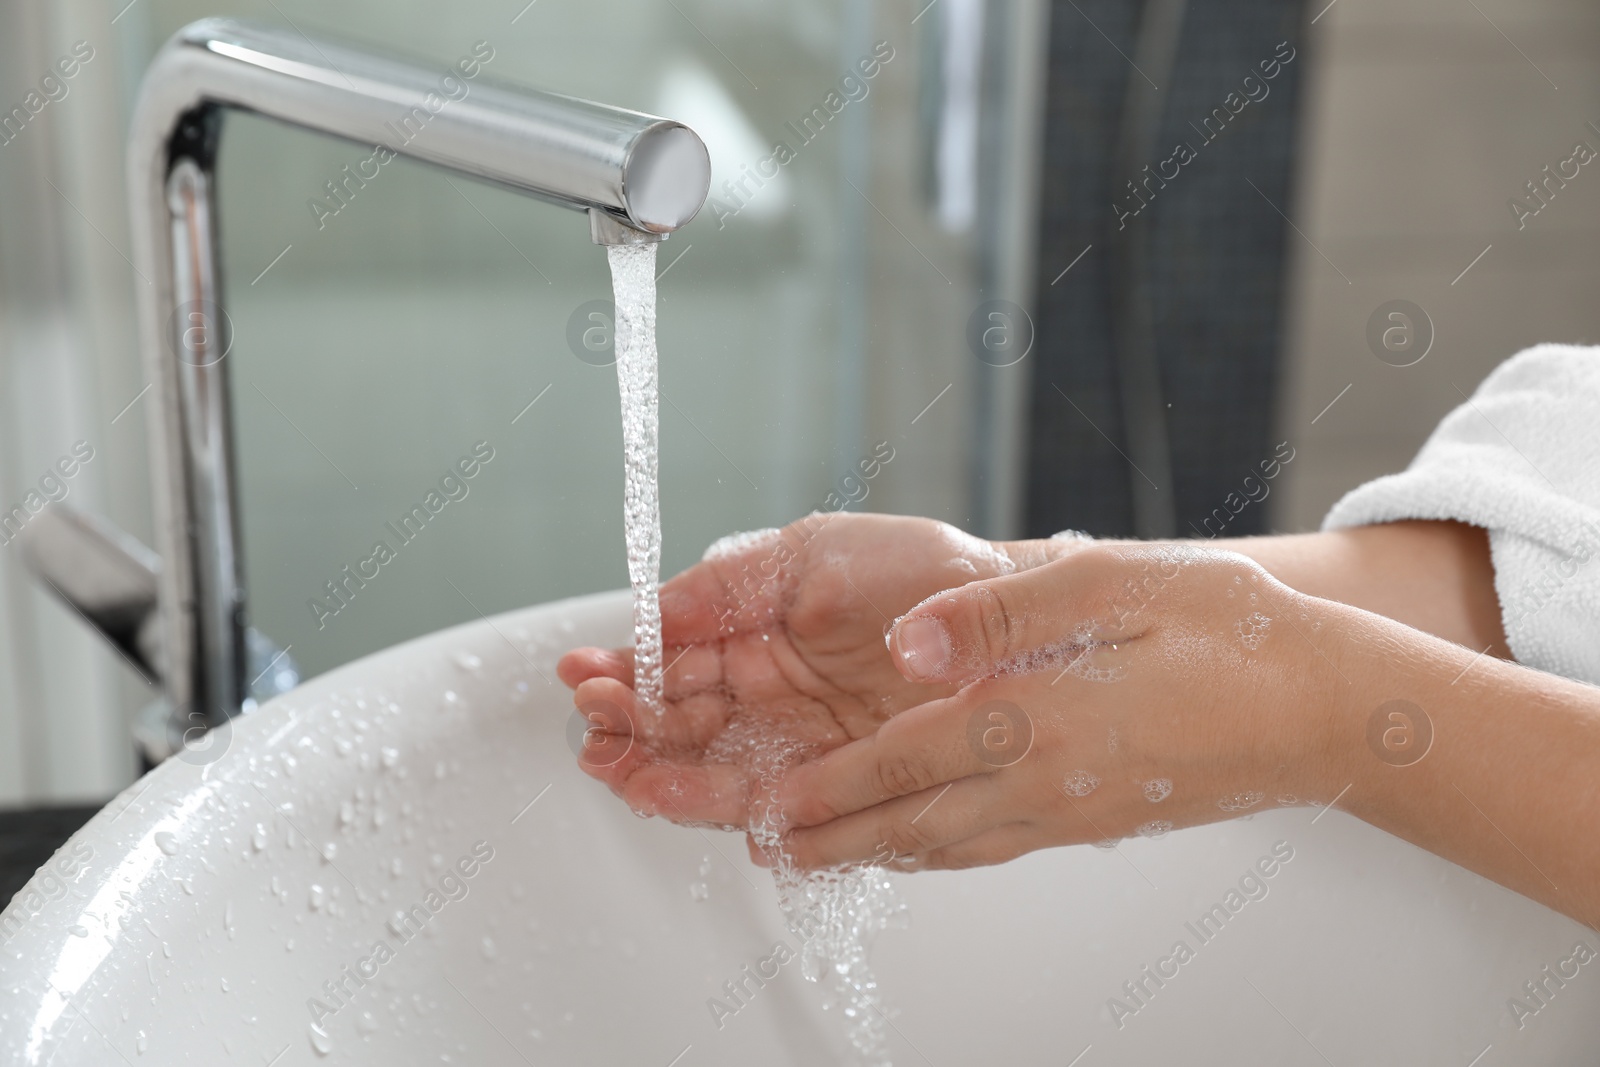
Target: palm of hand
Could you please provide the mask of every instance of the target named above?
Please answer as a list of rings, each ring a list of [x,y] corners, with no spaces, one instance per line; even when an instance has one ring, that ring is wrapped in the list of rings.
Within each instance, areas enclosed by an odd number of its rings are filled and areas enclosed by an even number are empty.
[[[813,757],[873,732],[888,718],[909,707],[953,693],[954,686],[910,684],[896,670],[883,639],[896,617],[937,592],[1016,569],[1010,558],[993,545],[931,520],[865,515],[837,515],[805,521],[722,550],[669,582],[662,590],[665,677],[664,710],[659,717],[640,708],[632,689],[632,650],[577,649],[563,658],[559,669],[579,708],[603,729],[632,735],[584,750],[583,770],[604,781],[635,810],[680,821],[745,826],[761,815],[751,810],[758,786],[798,759]]]

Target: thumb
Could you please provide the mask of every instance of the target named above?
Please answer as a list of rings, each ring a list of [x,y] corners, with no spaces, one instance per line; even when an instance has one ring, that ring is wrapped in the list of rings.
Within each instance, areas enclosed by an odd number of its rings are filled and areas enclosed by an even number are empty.
[[[1087,550],[1038,568],[970,584],[930,597],[896,621],[886,640],[897,669],[908,681],[961,683],[994,673],[997,668],[1030,653],[1043,653],[1088,636],[1078,632],[1089,617],[1087,590],[1100,585]]]

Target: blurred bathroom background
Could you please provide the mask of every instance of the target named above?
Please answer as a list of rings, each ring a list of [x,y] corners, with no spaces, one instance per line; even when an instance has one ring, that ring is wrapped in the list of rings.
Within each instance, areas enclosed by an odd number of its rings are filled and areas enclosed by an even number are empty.
[[[464,0],[450,5],[292,0],[5,0],[0,3],[0,114],[18,106],[80,41],[93,53],[0,148],[0,511],[17,506],[80,441],[94,456],[52,493],[152,544],[144,372],[137,359],[123,156],[128,116],[143,67],[167,35],[207,14],[257,18],[422,56],[446,69],[479,46],[485,74],[670,116],[695,125],[713,152],[712,204],[659,251],[664,572],[688,566],[714,538],[834,506],[935,516],[989,537],[1039,536],[1070,525],[1097,533],[1214,534],[1225,512],[1228,534],[1312,529],[1343,490],[1406,463],[1434,424],[1506,356],[1535,341],[1600,341],[1600,178],[1585,167],[1520,227],[1507,202],[1584,143],[1600,143],[1600,9],[1563,0],[1327,0],[1191,4],[1170,55],[1138,36],[1137,4],[983,0],[786,4],[763,0]],[[605,363],[607,267],[581,216],[399,159],[351,182],[373,150],[234,115],[224,133],[219,183],[249,617],[311,676],[397,641],[527,604],[624,585],[621,445],[614,369]],[[154,694],[68,607],[38,587],[13,544],[0,545],[0,806],[99,804],[137,774],[129,723]],[[1163,189],[1122,235],[1114,204],[1131,205],[1123,162],[1163,160],[1285,40],[1295,56],[1250,104]],[[476,446],[494,456],[379,576],[332,616],[308,605],[354,563]],[[1399,368],[1368,346],[1368,319],[1397,298],[1424,308],[1433,340],[1422,362]],[[1264,497],[1239,511],[1224,501],[1285,442],[1293,452]],[[1153,152],[1141,155],[1125,114],[1154,100]],[[1128,388],[1135,328],[1155,379],[1142,394]],[[781,139],[795,151],[774,177],[749,178]],[[880,441],[894,458],[861,478]],[[841,82],[876,54],[876,74]]]

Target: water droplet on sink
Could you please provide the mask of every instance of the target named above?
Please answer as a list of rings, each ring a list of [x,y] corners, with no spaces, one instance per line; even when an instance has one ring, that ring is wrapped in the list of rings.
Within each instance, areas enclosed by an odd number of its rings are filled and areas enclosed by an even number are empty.
[[[488,936],[484,936],[481,943],[483,956],[487,959],[493,959],[497,957],[498,951],[496,946],[492,938]]]
[[[81,925],[74,924],[67,927],[68,932],[74,936],[83,938],[88,936],[88,930]]]
[[[387,746],[382,748],[380,756],[380,761],[383,767],[387,769],[392,769],[398,764],[400,752],[397,748]]]
[[[138,1032],[136,1039],[136,1050],[137,1054],[142,1056],[148,1049],[148,1038],[146,1033],[142,1030]]]
[[[313,1049],[320,1055],[325,1056],[331,1053],[334,1047],[331,1037],[315,1024],[309,1024],[309,1035]]]
[[[339,820],[341,824],[347,825],[354,821],[355,815],[355,806],[349,801],[344,801],[340,803],[339,812]]]
[[[459,652],[454,657],[454,661],[459,668],[465,671],[472,672],[478,671],[482,665],[482,660],[477,656],[468,652]]]
[[[154,834],[154,840],[158,848],[165,854],[169,856],[176,855],[179,850],[179,842],[174,834],[165,831],[161,831]]]
[[[326,897],[325,889],[319,884],[314,884],[310,887],[309,896],[309,907],[314,911],[320,911],[324,905]]]
[[[265,825],[261,823],[257,823],[253,832],[251,840],[252,846],[256,852],[264,851],[268,842],[268,833]]]
[[[358,1026],[365,1033],[373,1033],[377,1031],[379,1027],[377,1020],[370,1011],[363,1011],[358,1018]]]

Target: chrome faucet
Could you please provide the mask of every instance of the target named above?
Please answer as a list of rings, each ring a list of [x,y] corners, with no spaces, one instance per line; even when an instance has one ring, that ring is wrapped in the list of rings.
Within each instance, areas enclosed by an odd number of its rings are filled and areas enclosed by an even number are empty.
[[[690,128],[672,120],[476,77],[469,93],[428,115],[423,132],[396,145],[391,124],[412,115],[437,88],[438,72],[427,66],[261,24],[209,18],[183,28],[161,49],[148,69],[132,116],[128,174],[135,265],[150,284],[140,290],[139,329],[144,366],[152,381],[151,454],[160,567],[154,569],[160,649],[138,660],[142,670],[156,663],[173,712],[215,728],[238,714],[248,701],[246,599],[241,562],[227,356],[231,341],[222,302],[215,210],[215,163],[222,120],[229,109],[248,111],[444,167],[587,213],[593,240],[601,245],[659,241],[695,217],[709,193],[710,165],[706,146]],[[77,604],[66,582],[50,581],[59,594]],[[125,618],[116,640],[128,647]],[[92,552],[95,539],[79,539]]]

